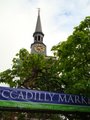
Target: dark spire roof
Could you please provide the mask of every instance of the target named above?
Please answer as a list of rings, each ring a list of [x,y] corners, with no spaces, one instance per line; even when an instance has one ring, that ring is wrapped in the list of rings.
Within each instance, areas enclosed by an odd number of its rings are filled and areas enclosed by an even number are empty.
[[[42,29],[40,17],[40,9],[38,9],[38,14],[36,26],[35,32],[41,32],[42,34]]]

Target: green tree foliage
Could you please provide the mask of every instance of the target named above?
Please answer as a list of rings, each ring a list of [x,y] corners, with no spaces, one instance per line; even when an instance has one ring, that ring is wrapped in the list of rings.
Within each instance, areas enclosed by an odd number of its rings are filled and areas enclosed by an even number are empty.
[[[0,73],[0,82],[4,82],[9,84],[12,87],[23,87],[27,88],[36,89],[52,91],[61,91],[61,84],[59,78],[58,72],[57,71],[57,67],[54,66],[59,62],[53,57],[47,57],[42,55],[36,54],[31,54],[25,49],[21,49],[16,55],[16,56],[13,60],[12,68]]]
[[[60,80],[62,81],[62,85],[64,86],[64,92],[69,93],[79,94],[89,96],[90,98],[90,17],[86,17],[84,21],[81,22],[79,26],[75,27],[73,34],[68,37],[67,41],[62,42],[58,44],[59,45],[53,47],[52,50],[53,50],[55,55],[58,57],[59,63]]]

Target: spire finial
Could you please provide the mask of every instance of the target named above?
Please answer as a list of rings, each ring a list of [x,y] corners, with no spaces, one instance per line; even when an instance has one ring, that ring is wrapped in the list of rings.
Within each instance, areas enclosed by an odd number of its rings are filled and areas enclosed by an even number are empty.
[[[38,15],[40,15],[40,8],[38,8]]]

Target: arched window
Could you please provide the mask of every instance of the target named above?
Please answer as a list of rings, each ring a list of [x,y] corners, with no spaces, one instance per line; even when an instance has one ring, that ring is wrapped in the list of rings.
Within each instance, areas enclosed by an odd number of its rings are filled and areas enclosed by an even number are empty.
[[[35,41],[37,41],[37,36],[35,36]]]
[[[38,37],[38,41],[40,41],[40,34]]]

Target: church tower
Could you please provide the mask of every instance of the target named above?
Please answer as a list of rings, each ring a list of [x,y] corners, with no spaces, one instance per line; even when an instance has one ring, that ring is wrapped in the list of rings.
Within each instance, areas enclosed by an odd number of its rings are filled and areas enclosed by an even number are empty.
[[[38,14],[36,26],[35,31],[33,34],[34,39],[34,43],[31,44],[31,53],[37,54],[41,54],[46,55],[46,46],[43,42],[44,34],[42,31],[41,21],[40,16],[40,9],[38,9]]]

